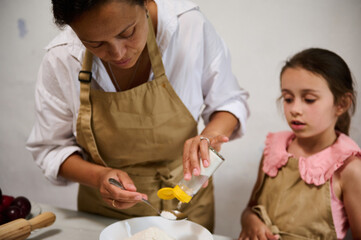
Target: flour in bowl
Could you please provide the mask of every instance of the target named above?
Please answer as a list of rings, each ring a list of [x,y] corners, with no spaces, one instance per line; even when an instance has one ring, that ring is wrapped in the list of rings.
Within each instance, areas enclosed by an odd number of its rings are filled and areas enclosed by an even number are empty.
[[[125,239],[128,240],[175,240],[175,239],[170,237],[164,232],[158,228],[156,227],[150,227],[133,235],[132,237]]]

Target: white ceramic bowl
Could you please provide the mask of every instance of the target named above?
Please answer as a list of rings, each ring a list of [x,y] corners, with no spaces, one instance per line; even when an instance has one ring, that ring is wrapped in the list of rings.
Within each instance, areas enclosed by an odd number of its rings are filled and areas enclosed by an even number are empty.
[[[116,222],[108,226],[102,231],[100,235],[99,240],[123,240],[137,233],[150,227],[156,227],[162,230],[169,236],[178,240],[213,240],[212,234],[205,228],[200,225],[190,221],[186,220],[174,221],[168,220],[158,216],[151,216],[149,217],[140,217]]]

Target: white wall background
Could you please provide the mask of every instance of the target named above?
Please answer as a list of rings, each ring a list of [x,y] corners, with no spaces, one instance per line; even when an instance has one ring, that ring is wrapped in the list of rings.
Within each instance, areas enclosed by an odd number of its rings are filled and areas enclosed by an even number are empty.
[[[275,1],[259,0],[230,0],[222,1],[194,0],[200,5],[201,9],[228,45],[232,55],[234,72],[242,86],[250,92],[249,104],[252,112],[248,122],[246,135],[242,139],[236,140],[224,146],[221,152],[227,160],[215,174],[216,200],[216,233],[236,238],[240,231],[239,219],[241,212],[246,205],[253,185],[267,132],[288,129],[275,102],[279,94],[279,72],[283,62],[286,58],[305,48],[312,47],[328,48],[342,56],[349,65],[358,84],[357,89],[359,93],[358,99],[359,105],[353,120],[351,135],[361,146],[361,0],[279,0]],[[25,149],[25,142],[30,132],[34,119],[33,107],[34,89],[38,68],[44,53],[43,47],[57,34],[58,30],[52,22],[50,1],[38,0],[0,0],[0,75],[1,79],[0,98],[0,187],[4,194],[17,196],[24,195],[34,201],[72,209],[76,209],[76,184],[65,187],[52,186],[43,176],[41,171],[35,164],[30,155]]]

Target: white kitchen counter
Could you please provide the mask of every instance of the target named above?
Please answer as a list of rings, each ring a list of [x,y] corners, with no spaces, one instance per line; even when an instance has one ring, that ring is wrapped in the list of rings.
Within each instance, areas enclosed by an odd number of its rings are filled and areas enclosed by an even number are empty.
[[[56,221],[50,226],[40,229],[36,230],[32,232],[28,239],[31,240],[38,240],[42,239],[47,240],[94,240],[98,239],[101,232],[104,228],[113,223],[119,221],[119,220],[77,211],[60,208],[44,204],[38,204],[40,207],[42,212],[46,212],[48,211],[53,212],[56,216]],[[214,240],[231,240],[233,239],[228,237],[217,235],[213,235]]]

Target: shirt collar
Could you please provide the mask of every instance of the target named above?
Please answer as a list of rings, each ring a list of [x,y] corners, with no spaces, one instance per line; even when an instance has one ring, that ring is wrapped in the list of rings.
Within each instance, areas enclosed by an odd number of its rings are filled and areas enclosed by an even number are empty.
[[[80,62],[82,61],[85,49],[84,45],[82,43],[79,39],[76,34],[71,28],[70,26],[66,26],[60,33],[57,37],[52,40],[45,48],[46,51],[50,50],[50,49],[58,46],[65,45],[68,52],[76,59]]]
[[[160,0],[155,0],[157,7],[158,16],[157,35],[157,41],[159,48],[160,52],[163,53],[167,47],[172,37],[177,30],[178,26],[178,18],[183,14],[191,10],[195,9],[199,9],[198,5],[190,1]]]
[[[300,176],[306,183],[318,186],[323,184],[330,179],[336,170],[340,168],[349,157],[354,156],[361,156],[361,150],[357,144],[351,138],[344,134],[338,132],[338,137],[334,144],[313,155],[306,157],[301,157],[298,159]],[[276,176],[280,168],[286,165],[289,157],[293,157],[294,156],[286,151],[289,144],[295,136],[294,136],[293,132],[285,131],[284,132],[274,133],[269,133],[266,140],[266,144],[264,154],[263,171],[268,175],[272,177]]]

